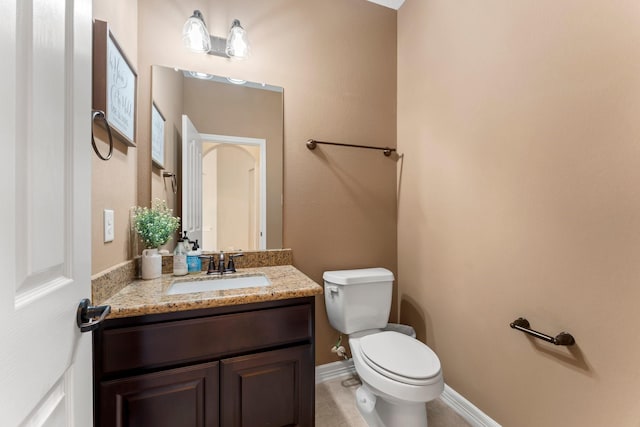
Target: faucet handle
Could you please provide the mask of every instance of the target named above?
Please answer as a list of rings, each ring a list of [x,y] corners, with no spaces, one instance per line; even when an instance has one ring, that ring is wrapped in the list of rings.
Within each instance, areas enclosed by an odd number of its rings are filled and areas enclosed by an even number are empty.
[[[215,263],[213,255],[211,255],[208,257],[209,261],[207,272],[208,275],[212,274],[216,274],[217,272],[215,267]]]
[[[234,258],[238,257],[243,256],[243,253],[240,253],[236,254],[228,255],[229,259],[229,260],[226,271],[231,272],[236,272],[235,264],[234,262]]]

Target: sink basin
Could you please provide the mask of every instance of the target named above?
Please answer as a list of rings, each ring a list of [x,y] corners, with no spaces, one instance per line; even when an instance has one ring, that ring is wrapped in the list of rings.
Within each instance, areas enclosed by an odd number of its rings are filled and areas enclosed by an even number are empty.
[[[215,277],[204,280],[188,280],[175,281],[167,290],[167,295],[173,295],[191,293],[237,289],[253,287],[265,287],[271,284],[268,278],[264,275],[254,275],[250,276],[228,277]]]

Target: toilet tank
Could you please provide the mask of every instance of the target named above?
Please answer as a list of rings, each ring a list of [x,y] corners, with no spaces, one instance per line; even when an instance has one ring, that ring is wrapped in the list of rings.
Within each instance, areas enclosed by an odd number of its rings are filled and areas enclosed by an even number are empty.
[[[364,269],[327,271],[323,273],[325,303],[327,314],[331,325],[340,332],[348,334],[362,330],[383,328],[387,325],[391,308],[392,288],[394,277],[392,272],[383,268],[368,268]]]

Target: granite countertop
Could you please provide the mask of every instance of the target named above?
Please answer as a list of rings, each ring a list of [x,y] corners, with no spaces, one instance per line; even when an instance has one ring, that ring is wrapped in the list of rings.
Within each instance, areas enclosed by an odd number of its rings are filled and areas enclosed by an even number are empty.
[[[272,284],[265,287],[256,287],[171,295],[167,295],[166,291],[174,281],[195,280],[207,280],[214,279],[220,276],[208,276],[204,274],[190,275],[177,277],[170,274],[163,274],[161,278],[150,280],[135,280],[102,303],[111,305],[111,313],[107,318],[118,318],[180,311],[261,302],[318,295],[323,293],[322,287],[291,265],[248,268],[243,268],[225,278],[248,276],[259,274],[265,274]]]

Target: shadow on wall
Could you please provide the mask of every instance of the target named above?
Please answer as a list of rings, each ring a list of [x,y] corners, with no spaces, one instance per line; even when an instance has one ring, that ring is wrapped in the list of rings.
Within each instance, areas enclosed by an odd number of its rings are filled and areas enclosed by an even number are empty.
[[[369,182],[364,182],[358,179],[357,175],[351,167],[346,165],[343,161],[343,157],[337,153],[332,153],[331,150],[317,148],[312,150],[314,155],[325,164],[327,168],[331,171],[344,190],[347,191],[350,197],[349,200],[359,200],[366,196],[375,199],[379,194],[378,187],[371,186]],[[394,151],[388,156],[379,155],[384,159],[388,158],[392,161],[398,163],[403,157]]]
[[[400,323],[412,326],[416,332],[416,338],[424,343],[427,343],[427,338],[429,335],[433,341],[434,336],[432,323],[430,317],[427,316],[414,299],[402,294],[400,308]],[[435,344],[432,340],[431,347]]]
[[[538,353],[547,358],[556,360],[568,367],[576,371],[581,372],[592,378],[596,378],[597,376],[586,359],[577,342],[574,345],[565,347],[563,346],[550,346],[533,337],[527,335],[526,337],[530,342],[532,346]]]

